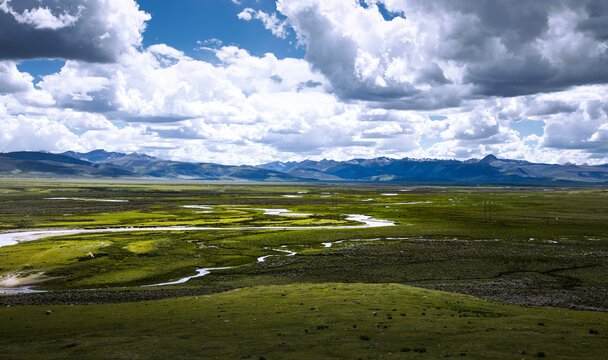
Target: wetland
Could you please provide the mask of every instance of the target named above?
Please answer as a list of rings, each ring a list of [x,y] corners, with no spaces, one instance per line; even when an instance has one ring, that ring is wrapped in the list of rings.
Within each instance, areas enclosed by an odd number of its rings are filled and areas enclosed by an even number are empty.
[[[95,182],[1,180],[0,185],[0,305],[0,358],[28,358],[52,350],[58,359],[83,354],[95,347],[105,349],[93,358],[134,358],[146,353],[144,343],[158,350],[157,358],[199,356],[214,358],[311,358],[311,341],[328,344],[345,339],[327,358],[402,358],[466,356],[476,358],[532,358],[542,353],[551,358],[594,357],[594,351],[581,343],[594,344],[597,354],[608,349],[608,190],[602,188],[383,186],[360,184],[262,184]],[[168,328],[177,345],[159,347],[147,342],[165,335]],[[476,337],[483,332],[479,342],[467,347],[458,345],[465,333]],[[212,326],[218,337],[201,339],[199,331]],[[230,337],[231,347],[219,344],[219,335]],[[500,343],[504,331],[514,335],[510,342]],[[86,318],[90,328],[77,329]],[[216,311],[221,308],[231,315],[229,319]],[[485,204],[492,202],[491,219]],[[166,330],[155,327],[166,320]],[[536,341],[524,340],[533,333]]]

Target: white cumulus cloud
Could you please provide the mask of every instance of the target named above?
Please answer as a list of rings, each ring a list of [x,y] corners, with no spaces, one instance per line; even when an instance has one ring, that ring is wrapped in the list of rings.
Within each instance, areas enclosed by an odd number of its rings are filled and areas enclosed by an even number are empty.
[[[243,21],[250,21],[254,19],[261,21],[265,28],[271,31],[274,36],[284,39],[287,35],[287,24],[285,20],[281,20],[278,18],[276,13],[270,14],[264,12],[260,10],[256,11],[251,8],[246,8],[236,16]]]

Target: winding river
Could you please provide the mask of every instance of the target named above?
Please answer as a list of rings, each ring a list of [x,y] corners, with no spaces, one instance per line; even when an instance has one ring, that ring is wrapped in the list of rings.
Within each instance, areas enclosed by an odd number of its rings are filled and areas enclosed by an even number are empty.
[[[393,221],[375,219],[370,216],[355,214],[345,214],[346,220],[364,223],[360,225],[328,226],[286,227],[269,226],[249,227],[190,227],[182,226],[160,227],[133,227],[111,228],[87,229],[42,229],[36,230],[18,231],[6,233],[0,233],[0,247],[15,245],[25,241],[31,241],[53,236],[61,236],[77,234],[90,233],[123,232],[150,231],[202,231],[225,230],[305,230],[328,229],[348,229],[382,227],[395,225]],[[174,281],[155,284],[145,285],[144,287],[172,285],[184,283],[193,278],[204,276],[210,273],[211,271],[229,269],[233,267],[217,267],[215,268],[201,268],[196,270],[197,274],[179,279]],[[11,294],[41,292],[43,291],[34,290],[26,286],[7,288],[0,287],[0,294]],[[275,256],[292,256],[297,254],[296,252],[283,249],[272,249],[273,251],[286,253],[286,255],[280,254],[275,254],[265,255],[258,258],[256,262],[264,262],[267,258]],[[341,243],[348,240],[340,240],[332,243],[322,243],[326,247],[330,247],[335,243]],[[357,239],[351,241],[362,241],[366,239]],[[258,209],[261,210],[270,210],[268,209]],[[284,211],[286,209],[277,209]]]
[[[269,226],[247,227],[191,227],[181,226],[159,227],[132,227],[110,228],[88,229],[44,229],[12,232],[0,234],[0,247],[19,244],[19,242],[36,240],[53,236],[59,236],[88,233],[123,232],[146,231],[196,231],[229,230],[304,230],[327,229],[349,229],[392,226],[396,225],[391,221],[374,219],[370,216],[354,214],[346,214],[346,220],[365,223],[361,225],[327,226],[311,226],[291,227]]]

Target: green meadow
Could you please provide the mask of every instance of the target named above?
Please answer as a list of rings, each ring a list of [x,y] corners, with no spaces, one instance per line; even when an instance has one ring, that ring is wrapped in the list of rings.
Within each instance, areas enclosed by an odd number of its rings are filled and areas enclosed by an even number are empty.
[[[94,182],[1,180],[0,185],[0,232],[34,229],[86,229],[131,228],[123,232],[97,232],[48,237],[0,248],[0,285],[7,279],[43,292],[0,296],[0,359],[43,358],[250,358],[254,359],[335,358],[548,358],[601,358],[608,350],[608,190],[604,188],[482,187],[444,187],[311,184],[261,184]],[[348,220],[346,214],[359,214],[394,222],[394,227],[338,228],[362,224]],[[201,268],[224,268],[179,284],[147,287],[196,275]],[[148,228],[176,226],[218,228],[213,230],[156,230]],[[280,215],[268,214],[265,209],[291,210]],[[286,231],[282,227],[307,229]]]
[[[242,359],[352,359],[453,358],[494,359],[548,358],[555,359],[599,359],[605,356],[608,315],[604,313],[574,311],[556,308],[538,308],[509,305],[468,296],[435,291],[395,284],[354,284],[326,283],[252,287],[211,295],[142,302],[105,305],[9,307],[0,312],[3,321],[0,327],[0,357],[8,359],[39,359],[42,353],[48,359],[85,358],[112,359],[176,359],[199,358]]]

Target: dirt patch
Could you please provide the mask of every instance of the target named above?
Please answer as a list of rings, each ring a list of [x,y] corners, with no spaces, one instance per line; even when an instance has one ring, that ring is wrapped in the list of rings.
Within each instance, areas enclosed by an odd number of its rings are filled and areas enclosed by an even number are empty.
[[[44,277],[42,272],[26,275],[19,273],[11,273],[0,277],[0,288],[12,288],[38,284],[48,280],[48,279]]]

